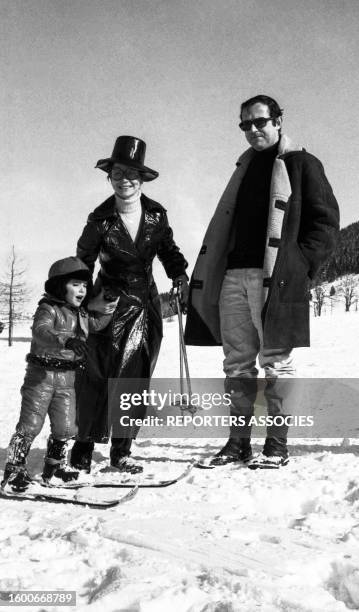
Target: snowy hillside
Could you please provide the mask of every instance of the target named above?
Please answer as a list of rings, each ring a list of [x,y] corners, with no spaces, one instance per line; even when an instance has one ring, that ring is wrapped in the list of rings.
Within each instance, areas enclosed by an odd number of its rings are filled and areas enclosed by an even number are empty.
[[[0,590],[73,590],[78,594],[75,610],[94,612],[302,612],[340,612],[359,608],[359,449],[354,440],[291,441],[291,463],[280,471],[251,471],[243,467],[228,466],[207,471],[193,469],[186,479],[166,489],[140,490],[134,499],[113,509],[99,510],[67,505],[0,500],[1,531]],[[312,348],[295,351],[299,377],[356,378],[358,370],[359,312],[336,312],[312,320]],[[211,456],[225,441],[220,439],[140,439],[134,448],[133,456],[144,462],[145,470],[166,477],[175,476],[193,459]],[[18,341],[9,349],[2,334],[0,338],[0,465],[2,474],[7,445],[16,423],[19,407],[19,393],[24,371],[24,357],[29,348],[28,341]],[[222,352],[220,348],[189,347],[190,370],[193,377],[221,377]],[[166,324],[163,347],[156,370],[156,377],[178,377],[178,353],[177,326],[174,320]],[[48,425],[34,443],[29,462],[30,471],[37,474],[41,469],[48,429]],[[108,446],[96,445],[95,463],[105,462],[109,452]],[[123,494],[122,490],[100,489],[95,494],[107,498]],[[43,605],[21,608],[25,610],[64,610],[61,606],[47,607]],[[18,330],[18,335],[26,336],[26,330]]]

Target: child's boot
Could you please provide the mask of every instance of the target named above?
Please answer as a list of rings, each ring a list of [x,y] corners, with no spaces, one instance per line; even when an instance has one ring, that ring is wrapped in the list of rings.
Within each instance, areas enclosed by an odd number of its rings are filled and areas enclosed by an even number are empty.
[[[11,485],[12,490],[19,492],[24,491],[27,489],[32,480],[26,468],[26,460],[32,443],[32,439],[22,433],[16,432],[12,437],[8,448],[7,457],[7,461],[5,466],[3,479],[0,486],[4,489],[7,484]]]
[[[60,478],[64,482],[69,482],[78,478],[79,472],[72,469],[66,464],[66,459],[67,441],[56,440],[50,436],[48,440],[47,449],[42,476],[44,482],[49,483],[52,477]]]

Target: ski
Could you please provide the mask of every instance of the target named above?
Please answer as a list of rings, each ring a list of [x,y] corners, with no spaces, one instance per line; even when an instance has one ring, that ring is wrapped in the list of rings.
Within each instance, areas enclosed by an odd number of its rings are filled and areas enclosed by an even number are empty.
[[[135,485],[131,491],[119,498],[111,499],[97,499],[93,497],[85,495],[77,494],[73,496],[67,496],[62,493],[58,493],[43,491],[36,491],[32,492],[28,489],[23,492],[7,491],[0,489],[0,499],[7,499],[21,501],[31,501],[69,504],[85,506],[96,509],[101,509],[111,508],[130,500],[136,495],[138,489]],[[56,487],[58,489],[63,487]],[[49,487],[52,489],[55,487]]]
[[[92,486],[95,488],[128,488],[133,486],[137,486],[139,488],[164,488],[175,484],[188,476],[194,465],[191,462],[181,474],[174,478],[166,480],[160,480],[156,482],[151,482],[137,481],[133,479],[128,481],[116,482],[108,482],[110,483],[102,482],[94,483]]]
[[[209,463],[211,459],[207,460],[205,460],[199,461],[194,464],[194,467],[198,469],[213,469],[219,466],[211,465]]]
[[[211,464],[211,460],[212,461],[214,457],[210,457],[212,458],[205,459],[198,461],[194,464],[194,467],[198,469],[209,470],[218,468],[223,467],[227,467],[228,465],[238,467],[250,467],[249,464],[249,460],[245,461],[241,460],[234,461],[230,461],[224,464]]]
[[[92,488],[130,488],[135,487],[139,489],[142,488],[163,488],[168,487],[176,483],[185,478],[189,474],[193,467],[193,463],[190,463],[183,472],[173,479],[153,481],[152,483],[145,475],[145,480],[135,479],[129,475],[128,480],[100,482],[94,481],[64,483],[56,488],[77,490],[85,487]]]

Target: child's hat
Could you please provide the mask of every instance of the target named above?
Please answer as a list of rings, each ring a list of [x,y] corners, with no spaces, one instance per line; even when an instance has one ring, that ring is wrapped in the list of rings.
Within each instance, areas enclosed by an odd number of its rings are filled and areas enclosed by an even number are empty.
[[[71,256],[57,261],[49,268],[48,279],[45,283],[45,290],[48,294],[52,292],[53,279],[70,278],[72,277],[78,279],[90,281],[91,277],[91,272],[85,263],[80,259],[74,256]]]

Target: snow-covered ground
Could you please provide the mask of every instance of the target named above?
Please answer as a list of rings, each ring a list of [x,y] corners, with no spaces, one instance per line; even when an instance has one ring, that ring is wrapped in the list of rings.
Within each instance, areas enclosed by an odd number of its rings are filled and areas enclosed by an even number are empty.
[[[77,593],[77,610],[96,612],[337,612],[359,608],[359,448],[354,441],[302,440],[291,444],[291,463],[280,471],[251,471],[243,467],[228,466],[214,470],[193,470],[186,479],[167,489],[140,490],[133,500],[113,509],[97,510],[76,506],[0,500],[1,529],[0,590],[71,590]],[[312,320],[312,348],[295,351],[298,373],[301,377],[357,377],[359,358],[359,313],[336,313]],[[140,438],[134,448],[133,456],[144,461],[145,469],[168,475],[180,473],[186,464],[196,458],[209,456],[219,449],[224,439],[146,439]],[[0,464],[3,469],[7,445],[16,423],[19,407],[19,393],[24,371],[24,357],[29,348],[28,341],[18,341],[9,349],[2,334],[0,341]],[[220,348],[188,347],[190,370],[194,377],[221,377],[222,352]],[[174,321],[166,323],[163,346],[156,372],[157,377],[178,377],[178,354],[177,327]],[[30,470],[35,473],[41,471],[48,425],[34,443],[29,462]],[[94,456],[96,463],[108,457],[109,447],[98,445]],[[43,606],[22,607],[26,610],[63,610],[63,607]],[[98,493],[112,498],[115,492],[103,489]]]

